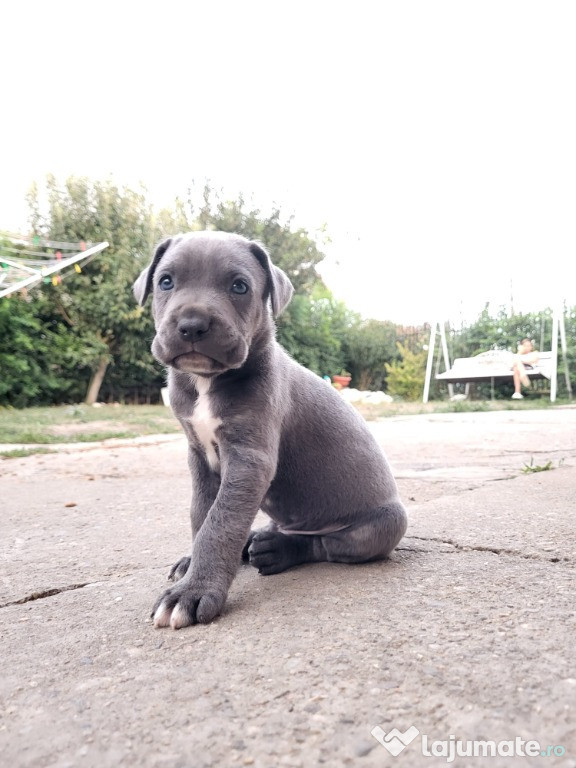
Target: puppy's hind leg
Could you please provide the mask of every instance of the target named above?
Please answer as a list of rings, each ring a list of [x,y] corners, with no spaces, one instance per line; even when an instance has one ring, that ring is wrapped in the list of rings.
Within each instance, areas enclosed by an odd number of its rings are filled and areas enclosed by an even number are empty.
[[[325,559],[332,562],[353,563],[369,562],[375,560],[385,559],[397,545],[404,535],[407,527],[407,517],[405,509],[400,502],[396,501],[375,510],[361,520],[344,530],[323,536],[322,542],[326,555]]]
[[[407,526],[406,511],[400,502],[393,502],[375,510],[350,526],[333,533],[318,535],[286,534],[276,529],[265,529],[254,532],[247,546],[247,552],[250,564],[257,568],[261,574],[268,575],[281,572],[291,567],[305,563],[326,561],[348,563],[362,563],[386,558],[403,537]]]

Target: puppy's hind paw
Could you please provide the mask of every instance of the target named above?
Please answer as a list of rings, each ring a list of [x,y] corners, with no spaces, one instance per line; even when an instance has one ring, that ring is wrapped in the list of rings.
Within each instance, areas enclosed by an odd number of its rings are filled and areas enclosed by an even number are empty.
[[[183,557],[173,565],[170,571],[168,576],[168,580],[174,581],[178,581],[184,577],[190,565],[191,559],[190,557]]]
[[[304,548],[296,539],[277,532],[264,529],[256,532],[251,541],[248,549],[249,561],[252,566],[258,569],[259,573],[263,575],[270,575],[279,573],[289,568],[302,563],[308,559],[304,554]]]

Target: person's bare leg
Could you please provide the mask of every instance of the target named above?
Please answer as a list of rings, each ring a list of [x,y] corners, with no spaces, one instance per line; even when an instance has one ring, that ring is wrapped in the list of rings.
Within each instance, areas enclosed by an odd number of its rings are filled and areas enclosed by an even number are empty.
[[[515,394],[521,394],[521,386],[520,373],[516,364],[515,363],[513,370],[514,390]]]
[[[517,365],[518,369],[519,376],[521,383],[524,387],[530,387],[530,380],[526,372],[523,362],[520,360]]]

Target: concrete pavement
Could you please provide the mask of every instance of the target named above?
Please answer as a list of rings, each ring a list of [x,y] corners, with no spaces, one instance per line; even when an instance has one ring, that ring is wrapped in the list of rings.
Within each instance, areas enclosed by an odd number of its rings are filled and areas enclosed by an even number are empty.
[[[0,603],[1,607],[0,754],[4,765],[35,768],[138,766],[197,768],[212,766],[397,766],[403,768],[449,764],[450,750],[501,750],[494,757],[456,757],[450,765],[576,767],[576,408],[396,417],[371,424],[392,463],[410,515],[409,531],[390,561],[362,566],[317,563],[266,578],[243,566],[233,586],[225,612],[215,623],[178,631],[154,630],[148,618],[152,602],[164,587],[169,566],[189,548],[189,488],[183,439],[83,449],[70,446],[57,454],[0,461]],[[394,728],[416,736],[396,757],[371,734],[373,728],[384,742]],[[525,757],[517,753],[527,741],[539,741],[539,754]],[[525,465],[544,466],[551,461],[552,470],[523,475]]]

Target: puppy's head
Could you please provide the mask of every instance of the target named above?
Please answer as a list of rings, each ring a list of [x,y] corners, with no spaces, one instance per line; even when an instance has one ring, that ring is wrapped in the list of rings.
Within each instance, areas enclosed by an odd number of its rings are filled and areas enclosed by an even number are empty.
[[[291,299],[293,288],[286,274],[272,264],[267,253],[262,246],[241,236],[218,232],[196,232],[167,239],[159,245],[150,264],[140,275],[134,285],[135,296],[141,305],[152,294],[156,333],[151,350],[159,361],[180,370],[204,376],[216,374],[243,366],[254,343],[269,336],[272,332],[268,302],[274,316],[279,315]]]

